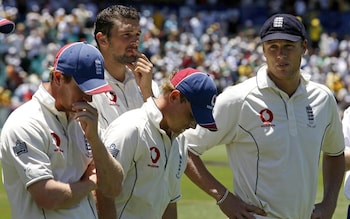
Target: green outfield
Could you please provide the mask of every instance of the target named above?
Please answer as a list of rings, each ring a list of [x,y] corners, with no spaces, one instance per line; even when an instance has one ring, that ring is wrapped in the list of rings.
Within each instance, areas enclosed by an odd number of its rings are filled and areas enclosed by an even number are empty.
[[[223,219],[227,218],[220,210],[216,205],[214,200],[207,195],[191,183],[189,179],[185,175],[182,180],[182,189],[183,197],[178,204],[178,209],[179,219],[201,219],[205,218],[214,219]],[[225,148],[220,146],[221,147],[216,147],[205,153],[202,158],[206,163],[210,171],[225,184],[228,188],[232,188],[232,183],[230,170],[227,163],[227,159],[225,153]],[[346,200],[343,194],[343,189],[342,189],[339,196],[337,208],[335,213],[333,217],[335,219],[345,219],[347,212],[347,207],[350,202]],[[319,176],[319,182],[318,195],[317,200],[320,200],[322,196],[322,176]]]
[[[191,183],[185,175],[182,180],[182,189],[183,197],[178,204],[178,211],[179,219],[214,219],[222,219],[226,218],[224,214],[221,213],[220,209],[216,206],[215,201]],[[231,188],[231,176],[226,157],[224,147],[216,147],[205,154],[203,158],[211,172],[217,177],[229,188]],[[2,183],[0,183],[0,219],[10,219],[10,209]],[[338,201],[338,205],[333,218],[336,219],[346,219],[346,214],[348,202],[343,195],[343,190],[341,190]],[[317,200],[321,199],[322,189],[321,177],[320,175],[318,194]]]

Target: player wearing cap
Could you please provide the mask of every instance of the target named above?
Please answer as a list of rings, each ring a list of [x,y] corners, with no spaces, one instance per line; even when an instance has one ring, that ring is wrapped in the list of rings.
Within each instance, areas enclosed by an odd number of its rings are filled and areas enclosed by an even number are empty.
[[[40,218],[61,219],[97,219],[97,212],[91,191],[97,188],[110,197],[114,197],[118,194],[123,173],[120,165],[109,153],[98,136],[97,127],[97,111],[89,105],[94,94],[110,91],[112,89],[104,79],[103,68],[103,58],[99,51],[94,47],[85,43],[80,42],[66,45],[60,49],[55,58],[54,65],[50,70],[50,82],[42,83],[32,99],[15,110],[8,118],[1,132],[1,159],[3,171],[3,181],[11,206],[12,218],[36,219]]]
[[[111,122],[119,116],[127,111],[141,107],[148,97],[153,96],[159,96],[159,89],[157,84],[152,80],[153,76],[153,65],[147,57],[138,51],[141,33],[140,18],[138,11],[135,8],[122,5],[111,5],[98,13],[95,23],[94,35],[97,46],[104,58],[105,62],[105,78],[113,89],[114,91],[93,96],[93,104],[98,109],[99,115],[99,130],[101,135]],[[106,207],[102,204],[104,200],[99,195],[99,208]]]
[[[115,93],[106,93],[94,96],[93,101],[99,112],[99,125],[103,131],[112,121],[123,113],[129,110],[141,107],[148,97],[153,96],[158,96],[159,92],[158,85],[152,80],[153,76],[153,65],[146,56],[138,51],[141,33],[140,18],[138,11],[134,8],[121,5],[112,5],[100,11],[97,16],[95,24],[94,36],[98,47],[104,57],[105,63],[105,78],[113,89]]]
[[[0,17],[0,33],[8,34],[13,32],[15,28],[15,24],[11,21],[7,19]]]
[[[288,219],[331,218],[335,210],[339,191],[342,182],[344,171],[344,144],[341,124],[334,96],[330,90],[323,85],[310,81],[305,72],[300,69],[301,59],[307,49],[307,38],[303,24],[294,16],[287,14],[276,14],[269,18],[264,24],[261,29],[260,35],[266,63],[257,72],[256,76],[223,91],[218,97],[213,112],[218,131],[211,132],[199,127],[194,130],[187,130],[184,134],[189,143],[189,159],[186,174],[201,188],[214,198],[221,209],[229,218],[279,218]],[[226,188],[211,175],[200,160],[199,155],[216,145],[226,145],[227,153],[233,176],[234,194],[230,193]],[[323,198],[320,203],[314,204],[317,192],[319,163],[322,163],[324,190]]]
[[[216,126],[212,114],[212,110],[217,93],[216,87],[209,75],[192,68],[187,68],[179,71],[168,81],[162,85],[162,94],[157,98],[150,97],[141,108],[129,111],[123,114],[110,124],[105,133],[103,140],[111,153],[121,164],[125,173],[121,194],[115,200],[116,212],[114,208],[104,209],[101,218],[150,218],[154,219],[167,218],[177,218],[176,203],[180,198],[180,178],[185,169],[187,161],[187,152],[184,136],[180,133],[189,128],[195,128],[196,124],[212,131],[216,131]],[[119,216],[105,215],[108,213],[115,214]]]

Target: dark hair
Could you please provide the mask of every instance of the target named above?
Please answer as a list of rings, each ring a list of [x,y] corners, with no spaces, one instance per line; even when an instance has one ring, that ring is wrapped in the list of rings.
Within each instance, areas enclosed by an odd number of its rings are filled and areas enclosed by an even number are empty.
[[[104,9],[100,12],[98,14],[96,18],[95,25],[94,35],[97,43],[98,45],[98,42],[96,38],[96,33],[101,32],[109,38],[111,34],[111,29],[113,28],[114,24],[114,20],[120,20],[124,18],[129,19],[140,20],[140,16],[138,12],[135,8],[122,5],[113,5]]]

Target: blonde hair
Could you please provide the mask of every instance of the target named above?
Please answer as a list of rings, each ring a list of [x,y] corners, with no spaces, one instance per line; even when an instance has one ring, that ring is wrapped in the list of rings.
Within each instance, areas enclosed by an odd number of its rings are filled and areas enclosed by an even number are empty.
[[[166,94],[170,93],[174,90],[176,90],[175,86],[171,83],[171,80],[178,71],[173,71],[168,77],[165,82],[161,85],[161,91],[163,95]],[[182,102],[188,101],[186,97],[180,92],[181,96],[180,95],[181,101]]]
[[[49,77],[50,81],[52,81],[54,76],[54,72],[57,70],[52,66],[49,66]],[[58,69],[57,71],[61,72],[64,78],[65,82],[70,82],[68,81],[72,80],[73,77],[70,75],[66,75],[60,71]]]

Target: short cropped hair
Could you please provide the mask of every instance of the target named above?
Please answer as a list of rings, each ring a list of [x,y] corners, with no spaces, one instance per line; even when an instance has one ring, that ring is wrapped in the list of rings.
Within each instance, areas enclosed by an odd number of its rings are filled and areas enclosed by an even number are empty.
[[[49,74],[50,81],[53,81],[54,73],[56,70],[54,67],[50,66],[49,68],[50,76]],[[70,75],[66,75],[62,72],[63,77],[65,81],[66,83],[67,81],[67,83],[71,81],[73,77]]]
[[[178,71],[173,71],[168,77],[168,79],[164,82],[163,83],[161,86],[161,90],[162,94],[165,94],[170,93],[174,90],[176,89],[172,83],[171,84],[171,80],[177,72]],[[180,95],[181,102],[185,102],[188,101],[186,97],[180,92],[181,96]]]
[[[129,19],[140,21],[140,16],[138,11],[134,8],[121,5],[113,5],[104,9],[97,15],[95,23],[95,28],[94,32],[95,40],[98,46],[98,42],[96,38],[96,34],[99,32],[104,33],[102,34],[106,35],[109,39],[111,35],[111,29],[113,28],[115,19],[116,20],[120,20],[124,18]]]

